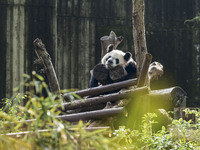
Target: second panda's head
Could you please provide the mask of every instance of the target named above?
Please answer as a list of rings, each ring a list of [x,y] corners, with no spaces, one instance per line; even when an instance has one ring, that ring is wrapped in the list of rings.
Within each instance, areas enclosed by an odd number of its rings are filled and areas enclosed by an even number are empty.
[[[127,65],[132,59],[132,54],[129,52],[127,52],[125,53],[120,50],[116,50],[112,49],[115,47],[113,45],[109,45],[107,49],[107,51],[108,53],[102,58],[101,63],[105,65],[106,67],[106,68],[110,69],[115,68],[115,67],[120,65],[121,66],[125,68]]]

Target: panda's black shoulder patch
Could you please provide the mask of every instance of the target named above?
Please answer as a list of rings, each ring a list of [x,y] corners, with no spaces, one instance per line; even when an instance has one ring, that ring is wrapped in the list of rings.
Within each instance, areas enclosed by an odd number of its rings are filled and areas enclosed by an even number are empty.
[[[129,60],[132,56],[133,55],[129,52],[126,52],[124,56],[124,58],[126,61],[130,61]]]
[[[136,68],[136,62],[134,61],[132,62],[131,62],[126,66],[125,70],[126,70],[128,74],[126,78],[126,81],[128,79],[132,79],[136,77],[136,70],[137,66]]]

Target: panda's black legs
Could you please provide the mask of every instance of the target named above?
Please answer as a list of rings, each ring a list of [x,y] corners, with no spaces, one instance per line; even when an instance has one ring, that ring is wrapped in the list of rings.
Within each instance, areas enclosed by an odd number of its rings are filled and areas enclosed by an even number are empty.
[[[91,75],[90,82],[90,88],[95,87],[99,86],[98,85],[98,81],[95,79],[93,75]]]
[[[131,62],[126,66],[125,70],[127,71],[127,75],[125,79],[125,80],[132,79],[136,77],[136,63],[135,62]]]

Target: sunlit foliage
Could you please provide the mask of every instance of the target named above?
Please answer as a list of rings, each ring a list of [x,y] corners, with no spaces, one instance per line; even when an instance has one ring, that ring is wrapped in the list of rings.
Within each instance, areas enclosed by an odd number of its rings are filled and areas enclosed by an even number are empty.
[[[168,129],[164,127],[156,133],[152,129],[152,125],[158,123],[153,120],[157,117],[155,113],[147,113],[142,118],[142,123],[139,129],[130,129],[125,126],[120,127],[114,131],[106,130],[87,131],[86,129],[87,125],[81,121],[75,125],[72,125],[65,121],[58,119],[57,116],[63,113],[61,105],[62,101],[58,94],[50,92],[43,78],[39,75],[33,74],[33,77],[26,76],[27,79],[24,85],[27,90],[25,94],[19,93],[8,99],[3,99],[7,102],[4,107],[0,112],[0,149],[3,150],[43,149],[47,149],[54,150],[58,149],[77,150],[86,150],[90,149],[101,150],[118,150],[131,149],[135,150],[150,149],[200,149],[200,113],[198,110],[194,111],[186,110],[186,113],[192,113],[196,115],[196,124],[192,124],[191,121],[178,120],[174,120]],[[21,101],[26,102],[25,106],[21,106]],[[73,95],[69,96],[73,98]],[[28,122],[24,120],[29,120]]]

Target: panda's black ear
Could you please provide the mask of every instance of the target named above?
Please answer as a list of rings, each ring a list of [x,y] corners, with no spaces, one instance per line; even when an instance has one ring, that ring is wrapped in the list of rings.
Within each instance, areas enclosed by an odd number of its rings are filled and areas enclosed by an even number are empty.
[[[124,56],[124,58],[126,61],[130,61],[129,60],[132,56],[133,55],[129,52],[126,52]]]
[[[111,52],[114,48],[114,45],[113,44],[109,44],[107,48],[107,52]]]

